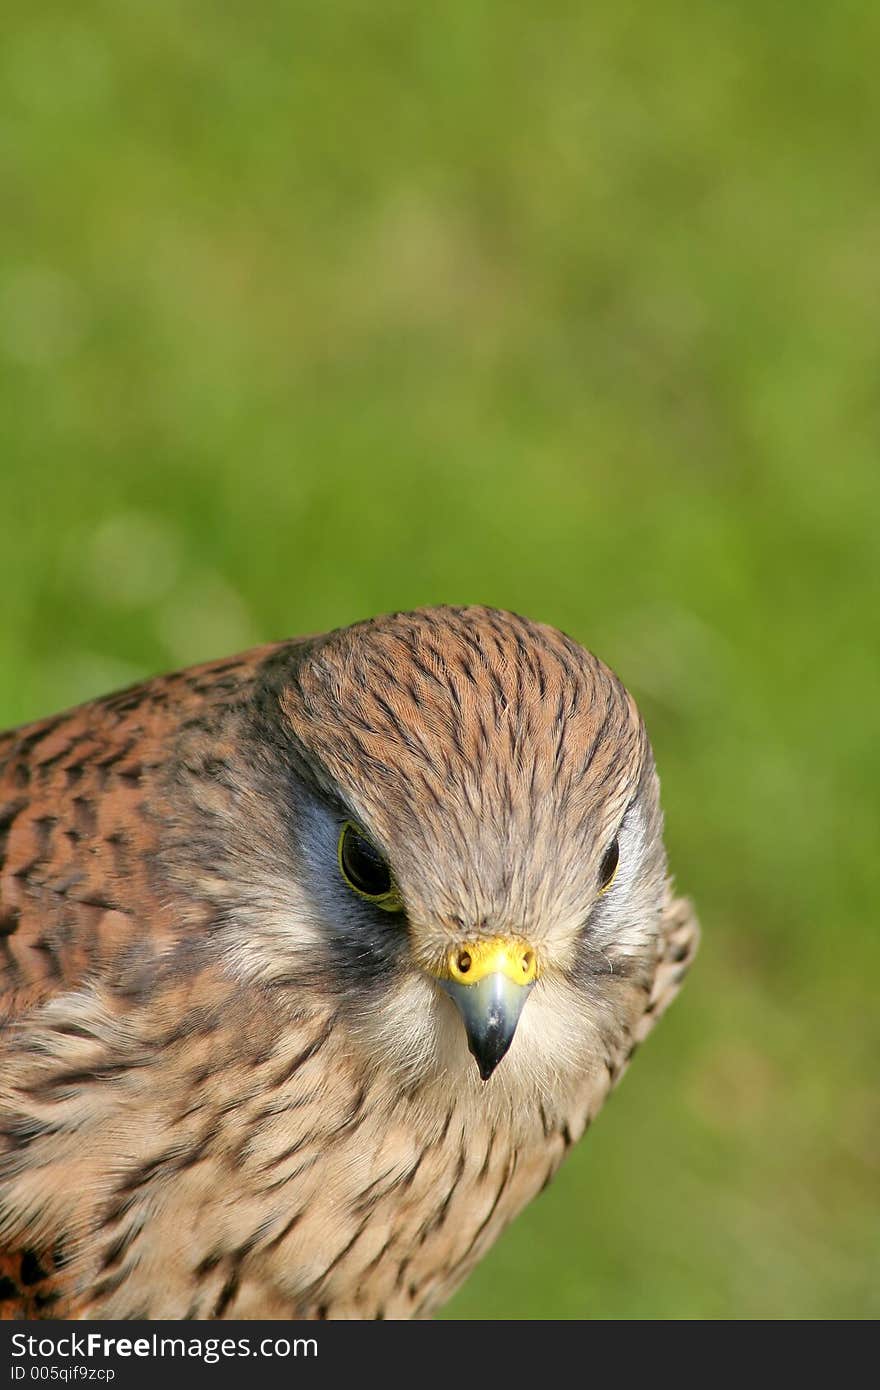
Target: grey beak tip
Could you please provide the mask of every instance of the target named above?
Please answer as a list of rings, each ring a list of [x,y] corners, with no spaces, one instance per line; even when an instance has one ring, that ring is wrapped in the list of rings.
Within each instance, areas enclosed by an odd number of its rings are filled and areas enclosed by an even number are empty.
[[[469,1038],[469,1048],[475,1059],[481,1080],[487,1082],[507,1052],[512,1040],[512,1036],[506,1040],[502,1041],[500,1046],[493,1046],[490,1039],[478,1047],[473,1039]]]
[[[488,1081],[510,1048],[522,1009],[531,987],[518,985],[508,981],[500,975],[485,978],[479,984],[469,985],[447,982],[445,987],[459,1009],[465,1025],[468,1047],[475,1060],[482,1082]]]

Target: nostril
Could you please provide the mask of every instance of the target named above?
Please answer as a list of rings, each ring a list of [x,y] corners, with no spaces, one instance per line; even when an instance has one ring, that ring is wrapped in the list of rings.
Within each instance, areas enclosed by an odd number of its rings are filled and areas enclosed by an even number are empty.
[[[523,954],[521,961],[522,970],[524,975],[528,975],[532,971],[534,963],[534,953],[530,950],[526,950]]]
[[[457,960],[457,964],[459,971],[463,974],[467,974],[471,967],[472,962],[470,954],[463,949],[459,954]]]

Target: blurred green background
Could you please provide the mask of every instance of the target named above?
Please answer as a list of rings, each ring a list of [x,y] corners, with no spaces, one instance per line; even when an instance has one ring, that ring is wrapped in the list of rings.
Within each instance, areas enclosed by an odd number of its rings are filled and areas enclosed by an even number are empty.
[[[878,903],[878,580],[880,348],[879,6],[737,0],[734,4],[455,0],[438,7],[387,0],[322,3],[6,3],[0,56],[0,724],[24,721],[158,670],[395,608],[440,601],[496,603],[560,625],[614,665],[642,703],[662,773],[672,867],[701,910],[705,946],[688,987],[556,1184],[511,1229],[448,1310],[473,1318],[864,1316],[880,1314]]]

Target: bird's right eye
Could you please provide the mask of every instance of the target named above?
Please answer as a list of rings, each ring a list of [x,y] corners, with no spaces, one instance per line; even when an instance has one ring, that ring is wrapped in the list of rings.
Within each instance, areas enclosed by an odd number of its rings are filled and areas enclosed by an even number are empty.
[[[358,894],[386,911],[395,912],[402,910],[402,900],[389,865],[379,851],[355,824],[347,820],[343,826],[338,840],[338,859],[340,871],[347,884]]]

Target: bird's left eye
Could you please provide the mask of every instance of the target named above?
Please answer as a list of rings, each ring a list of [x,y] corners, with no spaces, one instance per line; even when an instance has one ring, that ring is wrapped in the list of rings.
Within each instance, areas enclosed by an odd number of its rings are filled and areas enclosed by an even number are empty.
[[[379,851],[357,826],[347,821],[343,826],[338,840],[338,859],[340,871],[344,879],[355,892],[387,911],[396,912],[402,910],[402,902],[389,865]]]
[[[604,855],[600,866],[599,877],[599,894],[605,893],[610,887],[616,874],[619,861],[619,843],[616,837]]]

